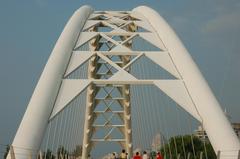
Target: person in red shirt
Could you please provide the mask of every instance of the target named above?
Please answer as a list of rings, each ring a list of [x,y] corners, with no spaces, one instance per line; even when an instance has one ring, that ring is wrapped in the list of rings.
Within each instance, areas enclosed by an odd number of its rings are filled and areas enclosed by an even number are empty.
[[[158,152],[156,158],[157,159],[163,159],[163,158],[160,152]]]
[[[142,159],[142,158],[139,154],[139,152],[136,152],[136,155],[132,158],[135,159]]]

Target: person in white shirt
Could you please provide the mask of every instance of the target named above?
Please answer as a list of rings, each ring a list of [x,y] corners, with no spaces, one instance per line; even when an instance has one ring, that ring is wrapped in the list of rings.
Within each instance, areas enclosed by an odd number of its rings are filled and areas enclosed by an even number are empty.
[[[111,156],[111,159],[117,159],[117,155],[114,151]]]
[[[149,158],[146,151],[144,151],[143,154],[142,159],[149,159]]]

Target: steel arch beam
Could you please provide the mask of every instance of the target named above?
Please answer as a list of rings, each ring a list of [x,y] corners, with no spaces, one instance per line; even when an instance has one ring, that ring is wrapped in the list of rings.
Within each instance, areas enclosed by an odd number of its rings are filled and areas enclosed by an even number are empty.
[[[93,11],[92,7],[87,6],[83,6],[76,11],[75,12],[66,25],[57,42],[56,42],[55,46],[43,71],[36,87],[31,98],[26,111],[13,141],[12,146],[19,148],[14,150],[17,159],[24,159],[27,157],[20,154],[29,154],[29,150],[37,152],[39,149],[47,126],[49,118],[53,108],[55,100],[58,94],[59,89],[62,81],[63,76],[69,61],[76,42],[78,38],[80,33],[83,28],[86,21],[89,16]],[[10,158],[10,155],[7,157]]]
[[[157,12],[150,8],[145,6],[140,6],[132,10],[138,14],[142,14],[149,22],[155,30],[156,33],[160,38],[167,49],[176,67],[184,82],[185,86],[188,91],[191,98],[201,118],[202,118],[203,126],[207,133],[215,152],[220,151],[224,153],[230,150],[236,150],[231,153],[238,153],[238,150],[240,150],[240,143],[229,122],[222,110],[219,104],[207,83],[185,47],[175,33],[167,23]]]

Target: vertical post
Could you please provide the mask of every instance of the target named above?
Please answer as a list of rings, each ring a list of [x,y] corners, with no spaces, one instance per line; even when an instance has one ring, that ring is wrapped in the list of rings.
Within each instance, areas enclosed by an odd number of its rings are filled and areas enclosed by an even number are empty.
[[[91,85],[89,85],[87,92],[86,112],[85,117],[84,130],[83,147],[82,158],[87,158],[90,152],[91,140],[90,142],[92,131],[92,125],[94,120],[93,111],[94,104],[93,101],[94,87],[92,83]]]
[[[123,93],[122,91],[124,99],[123,105],[124,109],[124,118],[125,132],[126,146],[126,150],[130,157],[131,155],[132,157],[132,137],[131,120],[131,114],[130,101],[129,97],[130,99],[130,89],[128,85],[124,85],[123,88]]]
[[[15,159],[14,149],[12,145],[10,147],[10,155],[11,159]]]
[[[39,157],[39,159],[43,159],[43,155],[41,150],[40,150],[38,155]]]
[[[124,114],[124,118],[125,132],[126,146],[126,150],[130,157],[131,155],[132,157],[132,137],[131,120],[131,111],[130,94],[130,85],[124,85],[122,90],[122,94],[124,98],[123,104]],[[123,56],[122,59],[124,65],[128,63],[130,60],[131,59],[127,56]],[[129,71],[128,69],[127,71]]]
[[[204,158],[203,157],[203,152],[201,150],[200,155],[200,159]]]
[[[83,148],[82,158],[87,158],[87,156],[90,152],[91,151],[91,147],[93,143],[91,139],[93,132],[94,128],[93,123],[96,117],[98,116],[94,113],[94,110],[97,104],[96,100],[94,98],[98,88],[100,87],[92,85],[89,86],[87,94],[86,112],[85,117],[84,131]],[[132,156],[132,139],[131,118],[130,93],[130,89],[129,85],[122,85],[122,89],[119,90],[121,94],[124,99],[120,102],[120,104],[123,110],[123,114],[124,128],[122,132],[124,136],[125,141],[124,142],[120,140],[119,142],[121,146],[125,149],[129,156]],[[97,61],[98,57],[96,55],[95,57],[90,59],[89,65],[88,76],[89,79],[101,79],[101,76],[104,77],[104,75],[98,75],[96,74],[97,70],[102,64],[98,63]],[[102,45],[99,41],[100,39],[98,36],[90,41],[89,48],[90,46],[90,51],[96,51],[100,49]],[[120,56],[121,60],[123,63],[123,65],[125,65],[131,60],[130,56]],[[126,47],[131,47],[132,43],[129,41],[125,43]],[[91,31],[98,31],[98,27],[94,27]],[[130,31],[134,31],[134,27],[131,27],[127,29]],[[123,36],[121,40],[126,40],[128,37]],[[110,47],[108,51],[112,51]],[[107,95],[111,96],[111,93]],[[106,141],[108,140],[104,139],[102,140]],[[94,142],[98,142],[100,141],[96,141]],[[118,99],[113,99],[116,100]]]
[[[177,159],[181,159],[179,158],[181,157],[179,153],[177,156]]]
[[[187,159],[190,159],[191,155],[188,151]]]
[[[131,155],[132,157],[132,136],[131,119],[131,111],[130,94],[130,85],[124,85],[122,91],[124,99],[123,105],[124,111],[124,118],[125,132],[126,146],[126,150],[130,157]],[[126,65],[129,61],[130,63],[131,59],[130,56],[123,56],[121,60],[123,61],[123,65]],[[130,32],[134,32],[138,29],[137,28],[134,24],[132,24],[128,26],[127,30]],[[126,47],[131,48],[132,46],[132,40],[131,40],[126,43],[125,44]],[[126,71],[129,72],[130,72],[130,68],[127,68]],[[126,37],[122,37],[124,40],[128,38]]]
[[[29,150],[28,159],[32,159],[32,154],[31,150]]]
[[[82,158],[87,158],[90,152],[91,142],[91,138],[93,131],[92,125],[95,117],[93,113],[95,105],[95,102],[94,97],[96,93],[96,89],[94,85],[95,84],[90,84],[88,87],[87,91],[86,104],[85,118],[84,129],[83,141],[82,154]],[[97,59],[96,55],[89,60],[88,73],[88,79],[94,79],[96,75],[96,63]],[[92,51],[94,51],[97,47],[97,43],[94,41],[98,39],[93,39],[90,44],[89,46]]]
[[[221,152],[219,151],[217,151],[217,159],[220,159]]]
[[[240,159],[240,149],[238,152],[238,159]]]

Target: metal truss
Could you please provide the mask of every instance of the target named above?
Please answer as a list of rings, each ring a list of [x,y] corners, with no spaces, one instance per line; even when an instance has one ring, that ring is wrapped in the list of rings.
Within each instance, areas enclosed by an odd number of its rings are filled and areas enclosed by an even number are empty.
[[[153,84],[165,91],[171,97],[184,106],[196,117],[200,119],[189,97],[179,74],[167,50],[161,40],[156,34],[154,30],[145,18],[133,12],[111,11],[104,12],[94,12],[86,22],[84,27],[74,49],[72,56],[64,76],[66,78],[83,64],[88,63],[88,79],[78,79],[77,81],[72,79],[63,79],[62,88],[57,99],[51,118],[53,117],[69,103],[79,92],[84,90],[88,85],[87,92],[87,100],[84,129],[83,150],[82,157],[86,158],[96,144],[100,142],[115,142],[120,144],[131,156],[132,150],[131,108],[130,97],[130,84]],[[150,80],[146,80],[138,79],[131,74],[130,69],[133,64],[143,56],[148,58],[166,70],[173,75],[174,79],[166,80],[162,79]],[[133,50],[132,45],[137,37],[141,38],[146,42],[157,48],[157,51],[145,50]],[[168,90],[169,85],[171,87],[178,87],[182,95],[180,96],[174,91]],[[117,102],[121,109],[117,111],[110,107],[112,102]],[[102,128],[106,130],[104,135],[100,137],[94,137]],[[73,86],[73,81],[77,82],[74,88],[78,88],[75,95],[69,92],[74,92],[69,88]],[[104,104],[105,108],[101,110],[95,111],[100,103]],[[121,96],[113,97],[112,90],[118,91]],[[94,124],[100,117],[106,119],[100,124]],[[113,117],[119,118],[121,123],[114,123]],[[103,90],[106,95],[99,98],[97,96]],[[119,137],[113,137],[112,134],[117,131],[120,133]],[[90,48],[88,51],[80,51],[86,45]],[[185,94],[185,99],[181,96]],[[112,114],[109,116],[106,114]]]

